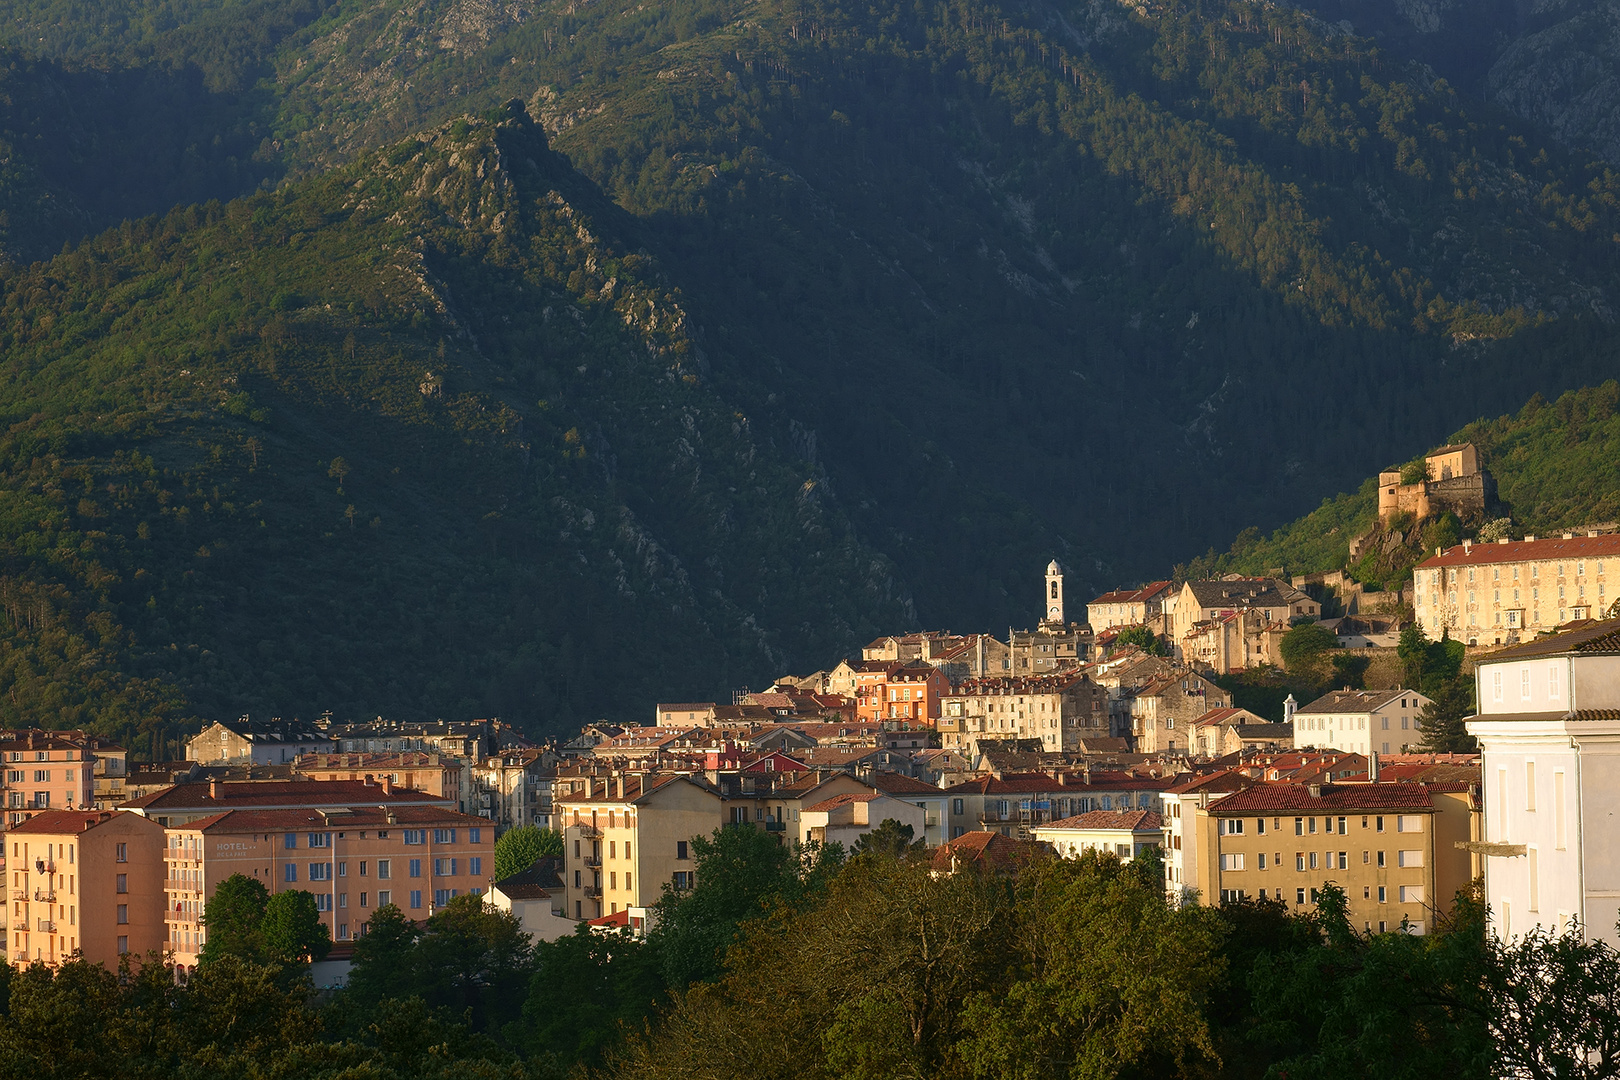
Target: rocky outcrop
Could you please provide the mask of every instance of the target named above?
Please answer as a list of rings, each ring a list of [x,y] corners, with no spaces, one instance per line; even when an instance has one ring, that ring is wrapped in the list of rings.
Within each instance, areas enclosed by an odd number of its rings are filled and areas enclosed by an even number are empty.
[[[1620,7],[1611,0],[1535,0],[1526,32],[1512,43],[1489,70],[1488,93],[1494,101],[1570,145],[1595,152],[1610,161],[1620,163]]]

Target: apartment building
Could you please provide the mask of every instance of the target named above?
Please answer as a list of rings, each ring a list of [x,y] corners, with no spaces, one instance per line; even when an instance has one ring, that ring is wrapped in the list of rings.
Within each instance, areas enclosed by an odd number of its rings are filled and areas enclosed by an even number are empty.
[[[8,955],[11,963],[21,968],[37,961],[53,967],[77,954],[116,971],[121,956],[132,953],[139,957],[164,947],[163,829],[155,823],[124,811],[46,810],[13,827],[5,835],[10,893]]]
[[[1190,754],[1196,751],[1196,720],[1212,710],[1232,707],[1232,695],[1206,677],[1186,669],[1172,669],[1129,691],[1122,691],[1121,699],[1129,713],[1130,732],[1137,752],[1149,754],[1174,753]]]
[[[318,809],[232,810],[170,826],[152,857],[161,877],[166,941],[179,968],[191,970],[207,938],[201,917],[218,884],[236,873],[262,882],[271,894],[295,889],[310,892],[335,943],[361,937],[364,925],[377,908],[393,903],[410,919],[423,921],[458,895],[483,893],[494,872],[494,829],[486,820],[441,807],[419,805],[371,806]]]
[[[640,915],[660,898],[665,884],[678,890],[692,887],[696,878],[691,838],[709,836],[726,822],[726,807],[717,787],[689,775],[621,772],[612,776],[560,777],[554,797],[556,825],[564,833],[564,915],[582,921],[631,910]],[[787,825],[773,814],[773,821],[761,825],[784,831]],[[739,808],[764,813],[764,804],[750,801]]]
[[[303,754],[332,752],[336,747],[332,739],[314,725],[303,721],[275,718],[269,721],[256,721],[244,716],[234,721],[216,721],[186,742],[186,759],[207,764],[289,764]]]
[[[293,774],[313,780],[389,781],[394,787],[425,792],[461,802],[465,799],[466,789],[465,769],[461,763],[430,751],[404,751],[388,753],[313,753],[300,755],[294,763]]]
[[[1160,793],[1169,784],[1163,780],[1126,774],[1094,775],[1034,772],[980,777],[943,789],[949,801],[949,823],[951,840],[973,831],[990,831],[1021,839],[1030,839],[1033,829],[1056,820],[1097,810],[1160,809]]]
[[[34,814],[51,809],[87,809],[95,805],[95,755],[84,739],[57,733],[29,730],[9,733],[0,743],[0,757],[4,766],[0,796],[4,801],[7,827],[14,828]]]
[[[1437,914],[1449,910],[1453,898],[1441,889],[1466,882],[1473,861],[1468,851],[1455,845],[1472,842],[1472,793],[1411,783],[1315,784],[1261,783],[1196,808],[1189,843],[1197,844],[1197,887],[1203,904],[1243,898],[1279,898],[1303,910],[1314,910],[1323,884],[1332,883],[1345,890],[1352,925],[1365,932],[1426,932]],[[1456,803],[1441,813],[1440,799]]]
[[[1564,534],[1558,537],[1482,543],[1467,541],[1425,560],[1414,569],[1414,607],[1417,621],[1432,639],[1445,632],[1472,645],[1509,644],[1572,621],[1603,617],[1620,594],[1609,590],[1608,574],[1616,574],[1620,583],[1620,534]]]
[[[1166,789],[1161,797],[1164,838],[1163,847],[1167,892],[1178,904],[1196,900],[1200,874],[1199,847],[1196,837],[1198,811],[1207,809],[1211,802],[1253,786],[1257,781],[1236,770],[1222,770],[1179,783]]]
[[[1159,848],[1164,841],[1161,814],[1151,810],[1111,811],[1093,811],[1061,819],[1033,828],[1031,832],[1034,839],[1049,844],[1058,855],[1068,858],[1080,857],[1091,850],[1117,856],[1123,862],[1130,862],[1148,848]]]
[[[1416,691],[1401,689],[1372,691],[1345,689],[1329,693],[1294,711],[1294,746],[1337,750],[1360,755],[1402,753],[1405,747],[1422,741],[1417,721],[1422,710],[1431,700]]]
[[[937,726],[943,747],[973,752],[981,739],[1039,738],[1048,752],[1078,752],[1083,739],[1109,735],[1108,691],[1084,675],[1072,673],[964,680],[943,698]]]
[[[1141,625],[1149,626],[1156,634],[1162,630],[1164,603],[1176,593],[1172,581],[1156,581],[1137,589],[1115,590],[1099,596],[1087,604],[1087,620],[1094,635],[1118,627]]]
[[[1475,670],[1478,712],[1467,725],[1481,745],[1485,810],[1482,843],[1486,897],[1499,935],[1508,940],[1538,926],[1556,934],[1576,920],[1585,936],[1620,947],[1620,851],[1614,841],[1615,812],[1620,803],[1620,620],[1606,620],[1481,656]]]

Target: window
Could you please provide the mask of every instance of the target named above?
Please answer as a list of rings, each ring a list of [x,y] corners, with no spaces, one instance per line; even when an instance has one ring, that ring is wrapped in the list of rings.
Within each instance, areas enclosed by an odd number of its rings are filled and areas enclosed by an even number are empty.
[[[377,894],[377,902],[379,907],[386,906],[391,903],[391,892],[388,890],[380,890]]]
[[[447,889],[439,889],[433,891],[433,903],[435,908],[441,908],[448,904],[451,897],[451,891]]]
[[[1348,853],[1341,850],[1338,854],[1337,865],[1339,869],[1348,869],[1349,864],[1348,859]]]
[[[293,863],[286,863],[284,870],[284,880],[289,883],[297,882],[297,866]]]
[[[434,844],[451,844],[455,843],[456,829],[434,829]]]
[[[1337,831],[1339,835],[1347,835],[1347,819],[1342,816],[1337,819]]]
[[[422,876],[421,873],[422,859],[411,859],[408,866],[409,876],[413,878]]]
[[[129,953],[128,939],[127,936],[119,936],[117,939],[117,951],[120,955]]]
[[[1314,870],[1318,868],[1318,853],[1314,851],[1309,853],[1309,865],[1310,869]]]
[[[383,859],[377,860],[377,877],[380,879],[389,879],[391,876],[391,860]]]
[[[129,921],[128,914],[128,904],[118,904],[116,910],[116,920],[119,925],[127,925]]]
[[[676,856],[677,860],[686,860],[689,858],[687,841],[676,841],[676,848],[677,849]]]
[[[1376,817],[1376,831],[1382,833],[1385,829],[1384,818],[1381,816]]]
[[[308,846],[311,848],[329,848],[331,845],[331,833],[308,833]]]
[[[1224,871],[1240,871],[1244,869],[1244,856],[1241,852],[1232,854],[1223,854],[1221,857],[1221,869]]]
[[[1424,899],[1424,887],[1420,885],[1404,885],[1399,887],[1400,903],[1422,903]]]
[[[127,843],[117,843],[115,850],[115,862],[124,863],[128,861],[127,852]]]
[[[331,880],[332,863],[311,862],[309,866],[309,873],[308,880],[312,882]]]
[[[1227,835],[1239,835],[1243,834],[1244,826],[1242,819],[1227,819],[1224,823],[1224,833]]]
[[[1493,700],[1501,703],[1504,699],[1504,694],[1502,672],[1498,669],[1492,672]]]
[[[1397,866],[1402,868],[1409,867],[1422,867],[1424,863],[1424,852],[1420,850],[1399,850],[1397,854]]]
[[[50,770],[34,770],[33,780],[37,783],[50,783]]]
[[[960,798],[953,798],[951,814],[960,815],[964,813],[964,800]],[[679,856],[684,858],[685,856]]]
[[[475,844],[480,844],[482,831],[481,827],[472,827],[468,829],[468,838],[470,843]]]
[[[421,890],[411,890],[409,894],[409,900],[410,908],[414,910],[422,908],[422,894]]]
[[[404,843],[407,845],[420,845],[426,843],[426,830],[419,830],[407,829],[403,831],[404,833]]]
[[[1528,667],[1521,669],[1521,695],[1522,699],[1528,701],[1530,697],[1530,683],[1531,677]]]
[[[1298,888],[1296,891],[1296,903],[1302,905],[1306,903],[1306,892],[1304,888]]]
[[[284,848],[289,850],[296,849],[297,845],[297,837],[295,833],[287,833],[284,837]]]
[[[1267,867],[1266,854],[1261,852],[1258,856],[1258,869],[1264,871]]]
[[[1386,866],[1386,851],[1378,851],[1377,854],[1376,865],[1381,868]]]
[[[323,892],[315,894],[317,910],[321,912],[328,912],[332,910],[332,897],[330,893]]]
[[[127,874],[116,874],[115,881],[115,891],[120,894],[124,894],[128,892]]]
[[[1560,696],[1560,690],[1559,669],[1555,666],[1548,668],[1548,692],[1551,699],[1557,700]]]
[[[1404,833],[1413,833],[1422,832],[1422,817],[1418,815],[1400,815],[1397,819],[1397,832]]]
[[[1295,835],[1303,835],[1304,831],[1303,818],[1295,817]]]
[[[1317,821],[1315,817],[1307,818],[1308,826],[1308,834],[1316,834],[1318,830]]]
[[[481,876],[482,872],[482,857],[473,857],[468,860],[468,873],[473,876]]]
[[[339,862],[337,865],[337,877],[347,877],[347,862]]]
[[[678,871],[673,874],[672,885],[674,889],[680,891],[692,888],[692,884],[693,874],[688,871]]]
[[[1532,846],[1527,848],[1527,910],[1534,911],[1539,911],[1539,880],[1538,849]]]
[[[1306,868],[1305,855],[1301,852],[1296,852],[1296,871],[1304,871]]]
[[[1384,886],[1379,886],[1377,899],[1380,904],[1387,902],[1387,888]]]

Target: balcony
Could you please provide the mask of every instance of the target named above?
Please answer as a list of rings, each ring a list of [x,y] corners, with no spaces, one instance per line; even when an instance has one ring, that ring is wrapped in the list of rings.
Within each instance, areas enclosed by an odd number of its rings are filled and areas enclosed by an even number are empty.
[[[569,827],[578,832],[579,836],[583,838],[590,839],[600,838],[602,834],[600,828],[587,824],[577,824]]]
[[[786,823],[781,821],[768,821],[764,823],[766,832],[786,832]]]
[[[29,899],[29,892],[25,889],[13,889],[11,893],[11,899],[17,901],[24,901]]]
[[[35,889],[33,893],[33,900],[37,902],[52,903],[56,902],[56,894],[54,890],[46,889]]]
[[[42,919],[37,921],[37,927],[40,932],[47,933],[56,933],[56,922],[53,920],[46,920]]]
[[[600,885],[586,885],[583,889],[584,896],[588,899],[600,900],[602,893]]]
[[[582,857],[583,865],[588,868],[596,869],[600,869],[602,865],[602,860],[600,854],[589,854]]]

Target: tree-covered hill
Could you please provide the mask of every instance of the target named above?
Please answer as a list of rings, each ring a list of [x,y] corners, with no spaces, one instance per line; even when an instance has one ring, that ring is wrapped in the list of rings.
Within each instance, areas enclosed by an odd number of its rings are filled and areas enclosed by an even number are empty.
[[[63,431],[56,458],[88,463],[68,484],[30,441],[8,467],[21,492],[71,513],[38,538],[28,509],[4,538],[36,574],[62,530],[93,549],[59,586],[84,627],[93,607],[112,627],[93,664],[118,686],[146,686],[166,710],[433,712],[484,709],[543,722],[829,663],[871,628],[1027,624],[1037,572],[1054,553],[1072,568],[1075,593],[1149,575],[1253,522],[1280,522],[1470,421],[1612,375],[1620,268],[1620,175],[1311,10],[1226,0],[1152,2],[683,0],[644,6],[469,0],[0,1],[15,60],[0,115],[11,150],[0,183],[6,245],[21,260],[94,235],[79,251],[3,274],[14,382],[0,397],[20,440]],[[487,215],[408,182],[351,199],[341,188],[408,169],[397,148],[518,98],[563,156],[533,154],[546,185]],[[15,715],[91,696],[24,648],[40,690]],[[511,256],[511,230],[533,217],[542,248]],[[585,228],[533,201],[555,188]],[[76,517],[77,498],[117,518],[93,529]],[[645,316],[626,295],[660,296]]]
[[[606,711],[636,712],[659,695],[709,694],[839,650],[910,616],[887,567],[823,498],[821,472],[711,390],[680,299],[648,257],[613,240],[623,217],[553,155],[522,110],[501,122],[463,120],[322,178],[226,205],[214,203],[127,225],[0,283],[0,492],[1,534],[0,723],[40,720],[124,729],[233,710],[401,716],[499,714],[549,730]]]
[[[1506,526],[1496,517],[1489,522],[1515,536],[1550,533],[1620,522],[1620,383],[1613,381],[1567,393],[1550,402],[1536,395],[1516,413],[1474,421],[1451,434],[1448,443],[1472,442],[1480,451],[1482,463],[1497,479],[1501,511],[1512,519]],[[1409,567],[1439,541],[1454,544],[1459,535],[1458,523],[1438,520],[1402,524],[1407,540],[1393,559],[1370,556],[1366,567],[1350,566],[1349,543],[1375,526],[1377,506],[1376,478],[1368,478],[1356,492],[1325,500],[1317,510],[1263,537],[1258,529],[1246,530],[1222,556],[1212,552],[1184,567],[1183,575],[1233,570],[1253,574],[1279,568],[1293,574],[1351,568],[1365,581],[1380,582],[1386,574],[1391,589],[1410,578]],[[1413,446],[1408,457],[1425,453],[1430,446]],[[1462,529],[1461,535],[1473,535],[1476,529]]]

